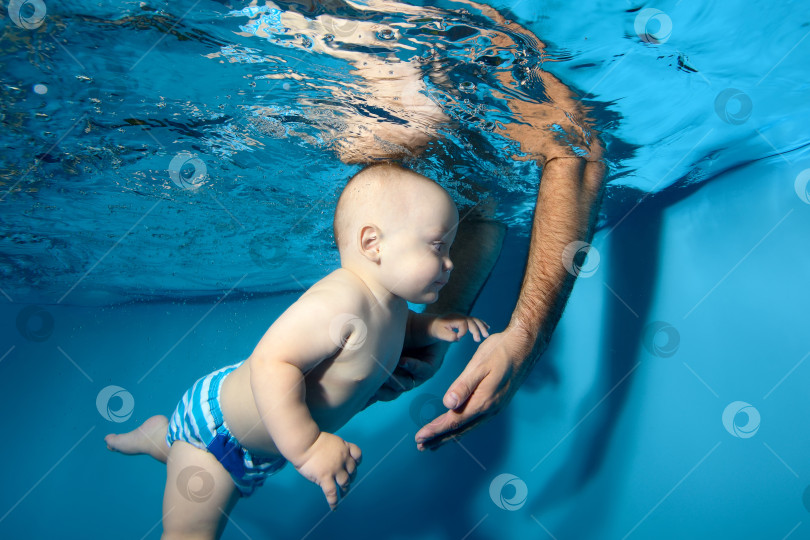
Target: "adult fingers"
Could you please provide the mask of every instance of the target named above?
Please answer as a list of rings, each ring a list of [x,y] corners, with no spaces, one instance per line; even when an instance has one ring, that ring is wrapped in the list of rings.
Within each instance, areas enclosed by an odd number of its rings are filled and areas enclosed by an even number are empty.
[[[443,405],[449,409],[457,409],[463,405],[473,393],[480,383],[486,376],[488,371],[476,364],[471,360],[462,372],[451,385],[443,398]]]
[[[439,437],[444,437],[443,441],[460,430],[466,431],[466,425],[482,413],[478,409],[482,408],[472,403],[467,403],[489,371],[479,366],[473,359],[450,387],[443,400],[443,404],[451,410],[441,415],[418,431],[415,438],[418,446],[421,450],[427,441]],[[479,406],[482,399],[478,399]]]
[[[418,431],[415,437],[418,450],[435,449],[450,440],[455,438],[472,429],[487,417],[482,412],[467,410],[461,413],[451,410],[436,418],[435,420]]]

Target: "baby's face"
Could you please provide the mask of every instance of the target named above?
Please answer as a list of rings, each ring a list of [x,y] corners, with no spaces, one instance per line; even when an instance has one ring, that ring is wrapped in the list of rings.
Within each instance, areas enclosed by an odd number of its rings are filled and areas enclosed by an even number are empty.
[[[458,213],[451,201],[447,200],[437,205],[426,205],[418,210],[411,216],[408,224],[389,234],[384,233],[381,256],[382,273],[386,288],[394,294],[410,302],[426,304],[436,302],[440,289],[446,284],[453,266],[449,256],[449,251],[455,236],[458,223]]]

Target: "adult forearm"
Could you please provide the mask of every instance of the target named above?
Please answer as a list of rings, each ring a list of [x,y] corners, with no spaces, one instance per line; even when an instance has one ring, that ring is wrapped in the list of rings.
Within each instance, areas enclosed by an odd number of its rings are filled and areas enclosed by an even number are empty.
[[[537,354],[530,354],[532,348],[541,353],[547,345],[563,311],[576,277],[567,270],[563,262],[563,251],[570,243],[578,240],[590,242],[601,196],[605,168],[602,162],[589,162],[582,158],[558,157],[545,162],[538,192],[526,269],[518,301],[509,326],[523,341],[527,357],[536,358]]]

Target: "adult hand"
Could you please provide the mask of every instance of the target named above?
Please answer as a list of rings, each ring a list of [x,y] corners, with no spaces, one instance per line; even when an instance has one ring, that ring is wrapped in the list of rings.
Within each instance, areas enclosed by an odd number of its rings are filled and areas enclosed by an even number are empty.
[[[417,448],[420,450],[437,448],[449,440],[461,435],[498,413],[510,400],[531,369],[529,358],[532,350],[532,342],[525,334],[515,327],[508,327],[504,332],[492,335],[482,343],[462,373],[450,387],[443,399],[443,403],[449,410],[419,430],[416,435]]]

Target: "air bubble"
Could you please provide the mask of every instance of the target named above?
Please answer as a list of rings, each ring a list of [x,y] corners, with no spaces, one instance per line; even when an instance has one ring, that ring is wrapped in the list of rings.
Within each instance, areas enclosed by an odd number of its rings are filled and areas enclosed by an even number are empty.
[[[385,28],[377,33],[377,37],[382,40],[393,40],[395,37],[395,32],[389,28]]]
[[[461,92],[466,93],[470,93],[474,92],[476,88],[475,84],[470,81],[465,81],[461,83],[460,82],[459,87],[458,87]]]
[[[296,34],[296,38],[300,40],[303,47],[307,49],[312,48],[313,44],[312,40],[308,37],[302,34]]]
[[[39,95],[43,95],[47,93],[48,89],[46,85],[42,84],[37,84],[33,86],[33,91]]]
[[[330,43],[335,40],[335,36],[331,34],[325,34],[323,38],[326,43]]]

